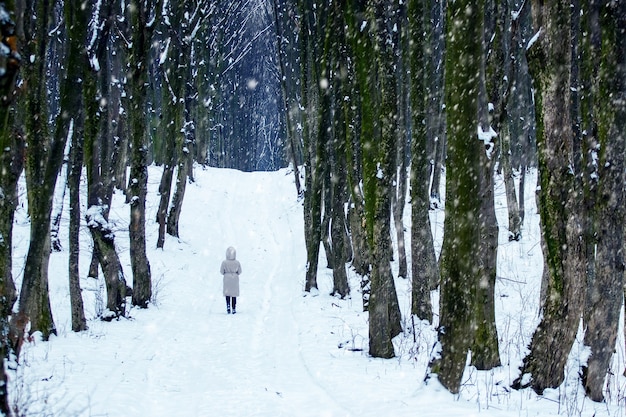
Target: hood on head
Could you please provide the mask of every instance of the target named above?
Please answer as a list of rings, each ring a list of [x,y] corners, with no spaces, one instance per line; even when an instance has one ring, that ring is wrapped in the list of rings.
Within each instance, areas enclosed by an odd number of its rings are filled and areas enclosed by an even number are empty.
[[[235,248],[231,246],[232,247],[228,247],[226,251],[226,258],[229,260],[235,260],[236,258],[236,252]]]

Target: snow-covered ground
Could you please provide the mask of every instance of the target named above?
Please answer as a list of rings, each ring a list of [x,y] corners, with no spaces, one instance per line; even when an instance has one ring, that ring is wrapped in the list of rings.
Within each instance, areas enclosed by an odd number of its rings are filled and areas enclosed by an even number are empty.
[[[10,395],[23,416],[221,416],[326,416],[576,416],[626,416],[626,378],[621,376],[625,361],[623,327],[619,337],[612,376],[607,382],[608,405],[586,401],[576,375],[586,352],[578,343],[574,347],[564,385],[539,397],[530,390],[516,391],[509,389],[538,319],[537,306],[542,263],[537,212],[534,203],[534,176],[528,175],[526,221],[521,242],[507,242],[505,197],[500,186],[496,205],[502,228],[496,301],[502,367],[484,373],[468,367],[460,395],[449,394],[433,377],[425,383],[426,367],[436,337],[433,326],[410,319],[410,281],[396,279],[406,332],[395,339],[397,358],[385,360],[368,357],[368,315],[362,312],[358,278],[349,270],[353,297],[343,300],[329,296],[333,280],[322,253],[318,278],[319,294],[303,294],[306,253],[304,248],[302,205],[297,199],[290,170],[268,173],[246,173],[223,169],[195,169],[196,182],[188,186],[180,226],[180,240],[168,236],[164,250],[157,250],[155,216],[160,168],[151,167],[147,233],[155,299],[147,310],[129,308],[128,317],[111,323],[95,320],[105,294],[102,281],[83,277],[82,284],[89,330],[78,334],[71,331],[67,271],[67,252],[53,253],[50,268],[50,294],[58,335],[47,342],[37,340],[25,345],[18,370],[10,373]],[[235,246],[243,271],[236,315],[227,315],[221,291],[220,264],[229,245]],[[117,194],[110,215],[116,226],[116,240],[128,281],[132,284],[127,231],[129,210],[122,195]],[[19,209],[16,220],[14,273],[19,286],[28,239],[28,224],[24,208]],[[90,256],[90,236],[85,228],[82,233],[81,273],[85,276]],[[437,246],[441,245],[444,211],[430,212]],[[405,227],[410,230],[408,209]],[[67,218],[61,232],[66,236]]]

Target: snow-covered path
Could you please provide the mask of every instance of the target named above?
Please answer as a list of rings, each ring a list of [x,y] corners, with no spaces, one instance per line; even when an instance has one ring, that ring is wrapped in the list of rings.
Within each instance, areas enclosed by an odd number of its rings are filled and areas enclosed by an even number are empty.
[[[29,379],[28,396],[38,392],[50,397],[46,402],[59,402],[62,415],[159,416],[191,415],[204,416],[240,416],[347,415],[351,414],[317,383],[300,353],[299,319],[294,313],[293,302],[300,300],[303,274],[294,275],[293,264],[304,265],[302,218],[291,176],[279,184],[270,180],[267,173],[244,174],[228,170],[212,170],[210,175],[200,171],[197,184],[189,186],[180,226],[181,240],[168,238],[164,250],[152,250],[150,255],[155,291],[155,304],[146,310],[131,309],[130,318],[107,324],[91,319],[88,332],[80,334],[68,332],[65,323],[51,343],[40,342],[25,350],[24,363],[37,364],[37,370],[24,376]],[[221,291],[220,265],[228,245],[235,246],[243,271],[236,315],[227,315]],[[54,297],[66,292],[65,282],[50,281],[57,325],[67,321],[66,297]],[[54,259],[52,267],[62,268],[63,259]],[[154,240],[155,227],[149,227],[148,238]],[[40,361],[46,360],[55,367],[48,370]],[[122,205],[119,230],[124,230]],[[118,236],[118,247],[128,244]],[[86,299],[88,314],[91,297],[88,292]],[[65,364],[59,375],[58,362]],[[82,392],[72,392],[73,387],[80,387]]]
[[[193,415],[230,415],[236,410],[238,415],[307,415],[299,410],[319,410],[319,401],[331,408],[333,401],[309,379],[301,377],[304,365],[299,355],[298,324],[291,307],[301,288],[300,278],[290,270],[296,258],[303,262],[300,245],[293,246],[302,236],[301,216],[294,218],[295,211],[287,212],[288,207],[295,205],[295,188],[286,181],[287,189],[282,189],[271,182],[263,179],[264,173],[239,175],[227,172],[227,177],[215,181],[223,187],[227,178],[232,181],[220,197],[204,193],[200,198],[199,207],[219,207],[211,222],[196,225],[195,234],[200,241],[188,243],[193,247],[202,247],[202,239],[213,240],[214,249],[209,249],[211,260],[205,264],[211,268],[206,272],[198,271],[190,274],[197,284],[188,286],[186,293],[177,304],[198,298],[198,288],[203,294],[201,301],[180,317],[198,316],[206,327],[204,331],[205,343],[199,342],[204,353],[190,355],[200,359],[201,364],[190,364],[188,381],[193,386],[202,385],[193,401]],[[221,289],[219,266],[228,245],[236,246],[243,271],[236,315],[227,315]],[[217,206],[210,201],[217,197],[221,202]],[[195,330],[191,328],[186,333],[193,336]],[[205,267],[201,261],[196,266]]]

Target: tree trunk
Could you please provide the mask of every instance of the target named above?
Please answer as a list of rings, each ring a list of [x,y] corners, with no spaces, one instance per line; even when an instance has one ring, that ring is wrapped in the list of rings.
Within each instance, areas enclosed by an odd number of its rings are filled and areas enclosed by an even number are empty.
[[[167,87],[162,88],[164,108],[162,109],[163,119],[160,128],[165,142],[163,171],[158,191],[160,196],[160,200],[157,212],[156,220],[159,226],[157,244],[157,248],[163,248],[167,229],[167,219],[175,167],[177,163],[177,157],[178,151],[176,146],[179,141],[180,131],[182,127],[179,100],[178,94],[180,93],[180,80],[175,76],[175,72],[169,70],[179,68],[179,54],[169,54],[166,63],[169,65],[161,65],[164,82]]]
[[[192,13],[185,9],[186,2],[179,4],[173,2],[175,21],[185,21],[184,29],[170,27],[171,37],[179,52],[169,59],[173,69],[170,74],[179,73],[175,80],[171,80],[173,95],[172,99],[176,100],[175,115],[172,120],[177,128],[175,133],[176,141],[175,158],[178,164],[176,185],[167,219],[167,233],[175,237],[179,237],[179,223],[187,182],[193,180],[193,150],[196,140],[196,132],[194,119],[197,94],[195,79],[197,73],[196,50],[194,46],[191,31],[202,22],[206,12]]]
[[[428,76],[424,87],[426,103],[426,133],[428,140],[426,144],[426,160],[431,161],[432,179],[430,191],[430,202],[431,208],[438,208],[441,204],[441,188],[442,174],[445,167],[447,142],[445,107],[445,84],[444,80],[445,74],[445,67],[444,62],[445,56],[446,0],[430,0],[424,4],[425,22],[432,22],[423,33],[419,35],[423,42],[426,42],[425,61],[421,69],[426,68]],[[432,281],[431,286],[432,290],[439,285],[439,281]],[[428,19],[430,10],[430,19]]]
[[[156,219],[159,226],[157,243],[156,248],[163,248],[165,240],[167,214],[169,205],[174,169],[173,165],[169,162],[164,165],[158,192],[160,196]]]
[[[510,96],[506,102],[507,117],[500,126],[500,162],[507,200],[508,218],[508,241],[519,241],[522,236],[522,228],[524,217],[524,192],[526,168],[526,157],[522,157],[520,150],[529,140],[533,114],[528,108],[533,106],[529,102],[531,97],[526,58],[524,53],[526,46],[524,42],[525,28],[528,19],[530,7],[517,1],[510,6],[516,9],[517,17],[504,27],[511,27],[510,47],[505,52],[505,57],[510,55],[512,61],[507,73],[510,86]],[[518,193],[515,184],[516,172],[519,172]]]
[[[408,268],[406,252],[404,219],[407,191],[407,147],[410,140],[408,124],[409,102],[409,61],[407,51],[410,40],[407,36],[408,32],[407,10],[406,5],[400,4],[397,18],[400,34],[396,48],[396,65],[397,115],[397,168],[393,184],[394,191],[392,195],[392,209],[397,245],[398,278],[408,278]]]
[[[404,209],[406,202],[406,191],[407,175],[405,142],[406,138],[404,135],[401,135],[397,158],[398,168],[395,175],[396,186],[394,187],[392,197],[392,210],[397,242],[398,254],[398,277],[407,278],[408,272],[405,243],[405,230],[403,218],[404,216]]]
[[[537,39],[530,49],[529,65],[535,78],[537,114],[537,135],[539,155],[539,195],[538,202],[542,231],[542,244],[547,267],[547,287],[542,320],[534,334],[530,346],[530,351],[521,368],[521,376],[512,384],[514,388],[530,386],[538,393],[543,393],[544,389],[558,387],[564,381],[564,368],[578,329],[582,312],[586,266],[583,229],[585,215],[582,203],[582,191],[577,178],[571,171],[571,163],[575,158],[572,140],[573,135],[570,108],[571,44],[565,40],[572,39],[571,26],[571,13],[577,14],[580,10],[571,10],[570,1],[539,2],[532,3],[534,25],[538,30]]]
[[[147,178],[148,176],[146,158],[146,149],[142,140],[137,138],[138,130],[134,129],[133,142],[133,150],[131,170],[131,185],[129,188],[131,199],[130,216],[131,220],[129,225],[131,266],[133,271],[133,305],[146,309],[152,295],[150,265],[146,253],[145,224],[145,205],[147,189]]]
[[[181,143],[182,115],[182,109],[180,103],[182,96],[183,81],[177,71],[184,67],[181,64],[182,55],[185,51],[181,50],[180,54],[168,52],[167,58],[161,66],[161,74],[164,86],[161,91],[163,95],[163,108],[161,112],[163,116],[160,127],[164,139],[163,166],[163,172],[159,186],[159,205],[157,212],[156,220],[159,225],[159,235],[157,239],[157,248],[162,248],[165,243],[165,236],[167,229],[167,218],[170,205],[170,197],[172,193],[172,183],[174,175],[174,168],[178,163],[179,150],[177,145]],[[168,42],[176,43],[178,35],[173,28],[169,28],[168,35]]]
[[[126,119],[120,116],[119,125],[120,123],[119,130],[120,134],[117,145],[119,150],[118,156],[116,159],[117,162],[115,168],[115,182],[116,188],[127,194],[127,185],[128,149],[128,133],[126,123]]]
[[[626,214],[624,207],[624,159],[626,151],[626,70],[626,6],[622,4],[611,5],[607,2],[585,1],[584,5],[586,26],[584,30],[588,39],[583,50],[584,75],[590,87],[583,98],[583,106],[588,110],[583,114],[584,130],[592,143],[599,145],[592,150],[598,160],[594,162],[595,171],[591,181],[597,180],[597,184],[587,188],[595,194],[593,235],[596,236],[594,274],[589,276],[588,290],[584,320],[587,325],[584,342],[592,350],[582,377],[587,395],[594,401],[602,401],[604,384],[614,350],[618,333],[620,311],[623,303],[624,267],[624,218]]]
[[[320,145],[323,133],[319,125],[324,121],[328,122],[328,118],[318,120],[319,115],[324,113],[324,104],[317,104],[320,100],[318,88],[319,76],[318,61],[320,57],[317,55],[316,45],[324,42],[318,39],[319,35],[315,25],[314,11],[308,1],[299,1],[299,8],[302,15],[301,44],[302,98],[303,118],[302,123],[303,127],[305,174],[304,211],[305,238],[307,253],[307,260],[305,286],[304,291],[309,292],[317,289],[317,273],[321,235],[322,175],[321,162],[324,158],[323,151],[325,145]]]
[[[446,164],[445,164],[447,148],[448,148],[447,141],[447,131],[446,133],[446,137],[442,138],[436,138],[435,151],[435,157],[433,158],[432,169],[432,179],[430,189],[430,208],[435,209],[441,207],[441,192],[442,174],[445,170]],[[441,117],[441,123],[446,124],[446,117],[444,113]]]
[[[84,117],[84,101],[81,81],[85,76],[86,56],[82,54],[81,47],[87,28],[87,12],[81,10],[78,1],[71,0],[64,3],[65,20],[67,27],[70,46],[69,58],[71,59],[67,68],[67,81],[70,85],[69,89],[74,93],[71,97],[72,120],[70,129],[73,133],[69,139],[71,143],[68,160],[67,173],[67,185],[69,192],[69,250],[68,269],[72,330],[76,332],[87,330],[80,280],[79,266],[81,209],[80,208],[80,183],[83,165]]]
[[[294,173],[294,180],[298,196],[303,196],[303,191],[300,182],[300,161],[299,154],[301,152],[297,138],[298,134],[298,129],[296,129],[298,112],[296,103],[293,103],[290,97],[293,92],[289,91],[287,82],[293,74],[289,74],[287,69],[291,64],[287,58],[287,52],[288,46],[287,41],[283,35],[283,26],[285,19],[284,3],[278,0],[272,0],[274,24],[276,29],[276,34],[277,56],[281,77],[280,82],[282,103],[285,116],[286,132],[288,143],[289,158],[293,167]]]
[[[60,252],[63,250],[59,234],[60,226],[64,207],[64,203],[67,187],[67,170],[68,170],[66,162],[63,163],[55,188],[56,192],[53,198],[53,203],[51,220],[51,250],[54,252]],[[69,157],[69,155],[65,155],[64,160],[66,161]]]
[[[9,108],[9,103],[1,102],[0,107],[0,112],[2,124],[0,128],[0,144],[2,151],[0,155],[0,186],[3,192],[0,196],[0,243],[0,367],[0,412],[9,416],[7,384],[7,380],[4,366],[11,350],[10,338],[14,337],[9,326],[9,319],[12,313],[13,306],[17,298],[17,293],[12,274],[12,263],[13,225],[14,215],[18,202],[17,184],[23,168],[23,156],[24,148],[21,136],[12,128],[12,112]],[[0,91],[3,96],[10,97],[11,91]],[[0,81],[5,82],[0,76]],[[4,6],[0,6],[1,11]]]
[[[363,210],[363,206],[353,203],[353,207],[349,207],[349,213],[348,217],[350,228],[350,233],[353,250],[353,255],[352,266],[357,274],[361,277],[361,290],[363,306],[363,311],[368,311],[369,307],[369,300],[371,291],[370,272],[370,261],[365,222],[366,222]]]
[[[16,322],[20,322],[25,325],[30,322],[30,333],[41,331],[45,341],[53,334],[57,333],[52,314],[49,297],[48,284],[48,266],[50,254],[49,215],[46,219],[46,212],[42,213],[42,208],[31,208],[31,221],[30,244],[25,264],[22,288],[20,294],[19,310],[15,318]],[[34,224],[34,218],[38,224]],[[21,328],[20,333],[25,329]],[[41,220],[42,218],[49,221]]]
[[[412,132],[410,189],[411,187],[411,213],[412,297],[411,312],[423,320],[432,321],[433,315],[430,293],[432,282],[439,282],[439,272],[435,252],[429,215],[430,201],[429,185],[431,177],[431,164],[429,160],[427,143],[428,139],[425,122],[427,101],[425,97],[426,83],[425,63],[427,59],[425,43],[422,34],[427,26],[427,20],[425,16],[429,2],[422,0],[411,0],[408,5],[409,25],[409,31],[412,42],[410,53],[412,81],[411,86]]]
[[[519,169],[524,176],[523,167],[536,167],[535,115],[532,85],[532,79],[529,73],[526,51],[528,41],[533,37],[531,9],[530,2],[523,0],[513,0],[512,5],[517,11],[517,30],[518,36],[511,42],[511,56],[516,64],[512,66],[513,82],[510,99],[508,103],[509,123],[508,122],[511,140],[510,145],[510,157],[513,170]],[[524,199],[520,196],[519,200],[522,224],[523,220]],[[525,190],[520,186],[520,194]]]
[[[507,202],[508,216],[508,241],[518,241],[522,238],[521,229],[522,221],[520,208],[524,203],[522,199],[522,188],[524,185],[521,180],[519,185],[520,193],[520,197],[518,200],[515,183],[515,174],[511,164],[511,149],[510,151],[511,140],[508,128],[505,124],[500,134],[501,144],[501,149],[500,164],[501,164]]]
[[[88,272],[88,277],[96,279],[98,278],[99,268],[99,257],[97,252],[97,248],[95,245],[92,249],[91,261],[90,262]]]
[[[307,175],[311,182],[307,182],[307,187],[305,193],[305,200],[309,199],[309,211],[304,215],[308,218],[309,228],[309,233],[307,243],[307,263],[305,287],[305,291],[310,291],[317,288],[317,271],[319,259],[319,252],[322,234],[321,213],[321,205],[322,195],[320,174],[318,169]],[[320,164],[310,161],[318,165]],[[305,204],[305,211],[307,207]]]
[[[102,206],[91,206],[86,215],[86,220],[90,229],[94,244],[98,249],[98,259],[101,266],[105,280],[107,292],[107,310],[102,317],[103,320],[111,320],[114,318],[125,315],[126,282],[122,267],[116,252],[114,241],[114,235],[107,222],[102,222],[99,220],[104,218],[102,211]]]
[[[69,255],[68,268],[72,330],[76,332],[87,330],[87,326],[84,311],[84,306],[80,284],[79,261],[80,246],[79,237],[81,216],[80,209],[80,181],[83,163],[82,129],[76,129],[76,123],[81,123],[77,117],[74,126],[75,126],[70,155],[70,165],[68,171],[69,203],[69,214],[70,218],[69,231]]]
[[[47,68],[45,59],[48,42],[49,19],[52,14],[52,6],[48,1],[36,3],[27,3],[23,12],[23,24],[17,24],[24,29],[23,38],[25,48],[23,56],[36,57],[28,61],[28,68],[24,73],[24,83],[28,86],[25,107],[25,136],[28,149],[26,156],[26,169],[27,193],[31,225],[30,244],[27,256],[19,302],[19,312],[14,316],[15,323],[19,323],[18,332],[21,334],[30,320],[30,332],[41,331],[45,340],[56,331],[51,311],[48,290],[48,267],[50,244],[50,225],[53,193],[57,177],[62,162],[69,121],[61,116],[67,107],[62,107],[57,121],[55,134],[50,136],[48,124],[46,81]],[[71,91],[66,86],[61,93],[61,102],[77,92]]]
[[[126,66],[127,58],[124,50],[123,37],[120,32],[114,31],[109,35],[109,50],[107,54],[111,73],[110,92],[111,108],[110,114],[111,133],[113,141],[113,155],[112,159],[113,163],[110,168],[110,179],[112,187],[122,191],[125,193],[127,184],[126,173],[126,169],[128,165],[128,143],[127,116],[122,105],[122,99],[126,93],[124,83],[126,72]]]
[[[88,178],[88,209],[85,215],[94,245],[94,251],[102,268],[107,290],[107,311],[102,318],[107,321],[125,314],[126,283],[121,263],[114,244],[114,234],[108,222],[113,189],[112,176],[114,162],[112,158],[109,113],[112,103],[110,93],[110,76],[107,64],[103,69],[86,64],[82,83],[84,96],[85,120],[85,162]],[[111,8],[101,8],[97,24],[100,29],[96,34],[96,39],[88,53],[100,62],[108,62],[108,45],[111,26],[110,15]]]
[[[483,78],[479,97],[479,127],[482,131],[481,139],[484,143],[484,151],[479,153],[481,170],[480,183],[481,206],[479,219],[480,235],[476,243],[479,249],[480,277],[476,289],[477,293],[475,342],[472,351],[472,363],[478,370],[487,370],[501,365],[499,354],[498,337],[495,322],[495,289],[497,266],[499,229],[495,212],[494,193],[494,181],[496,157],[498,153],[498,140],[502,135],[501,130],[507,118],[506,111],[511,82],[511,64],[508,58],[510,46],[506,28],[511,27],[508,23],[508,5],[506,1],[496,0],[487,0],[485,4],[484,17]],[[515,27],[509,31],[515,35]]]
[[[372,263],[371,276],[371,293],[369,303],[369,354],[374,357],[389,358],[395,356],[392,339],[402,331],[400,323],[401,318],[395,286],[390,264],[392,253],[390,229],[391,215],[391,182],[394,175],[397,149],[397,122],[395,118],[397,111],[397,98],[394,65],[394,54],[397,43],[397,33],[393,29],[397,23],[395,19],[396,6],[381,0],[374,0],[367,4],[372,26],[368,30],[375,46],[376,86],[380,92],[379,101],[372,101],[374,120],[372,132],[364,132],[363,137],[371,137],[373,156],[372,162],[364,165],[364,179],[370,183],[365,192],[366,202],[372,202],[366,206],[366,215],[369,232],[370,250]],[[368,65],[362,61],[356,65]],[[374,83],[374,79],[370,79],[369,83]]]
[[[499,228],[497,222],[494,203],[494,173],[495,154],[488,158],[483,151],[480,156],[482,169],[480,191],[481,206],[479,219],[480,231],[480,236],[476,242],[478,249],[478,258],[480,266],[480,275],[476,287],[475,304],[476,310],[475,335],[474,344],[472,348],[472,364],[479,370],[488,370],[501,365],[499,353],[498,337],[495,320],[495,291]]]
[[[520,180],[518,185],[519,189],[519,201],[520,217],[520,221],[523,225],[525,216],[525,194],[526,176],[528,169],[527,165],[523,164],[520,168]]]
[[[363,117],[368,117],[362,115],[362,89],[368,94],[368,84],[362,85],[358,83],[364,78],[363,74],[357,75],[356,61],[364,56],[367,46],[366,42],[358,42],[358,25],[355,21],[354,10],[348,9],[344,16],[347,55],[350,54],[356,58],[349,60],[345,60],[343,64],[343,70],[347,72],[347,77],[342,81],[343,96],[342,105],[346,120],[345,138],[346,148],[346,185],[349,195],[347,213],[347,222],[351,251],[351,266],[361,279],[360,286],[363,310],[368,312],[371,289],[370,272],[371,263],[368,244],[365,211],[365,202],[363,192],[363,178],[362,174],[363,154],[361,139]],[[364,102],[368,102],[367,96]]]
[[[2,47],[9,47],[1,52],[0,77],[0,189],[4,192],[0,194],[0,258],[0,414],[10,416],[12,410],[9,403],[9,383],[6,371],[6,362],[9,358],[11,350],[11,340],[15,335],[11,334],[11,329],[9,321],[17,295],[16,289],[12,274],[12,267],[13,223],[15,210],[18,204],[17,183],[23,169],[24,145],[22,138],[14,128],[15,109],[13,105],[16,79],[21,65],[19,53],[9,42],[15,40],[14,23],[12,19],[15,13],[14,4],[8,1],[8,5],[0,4],[0,14],[6,17],[0,22],[0,30],[4,37]]]
[[[362,278],[360,284],[363,307],[363,311],[368,311],[370,292],[371,292],[370,277],[370,258],[367,240],[366,221],[363,201],[359,190],[355,191],[353,187],[352,200],[349,205],[347,218],[349,231],[350,240],[352,248],[352,267],[357,274]]]
[[[444,241],[440,257],[441,281],[439,337],[441,347],[440,357],[432,364],[432,371],[438,375],[440,381],[451,393],[458,393],[469,350],[482,341],[477,339],[476,327],[482,323],[476,323],[478,304],[477,296],[486,266],[480,264],[481,229],[480,224],[482,205],[480,180],[485,176],[481,158],[485,153],[484,144],[475,138],[478,124],[479,105],[478,98],[481,73],[484,1],[472,2],[466,0],[448,3],[446,42],[446,101],[448,132],[448,153],[446,183],[446,211],[444,229]]]
[[[178,165],[177,174],[176,186],[167,220],[167,233],[175,237],[179,237],[179,227],[178,227],[181,211],[182,213],[182,205],[188,179],[189,166],[191,163],[189,151],[182,150],[182,157]]]
[[[333,262],[333,289],[332,294],[344,298],[348,296],[350,292],[347,276],[346,269],[345,251],[344,247],[345,243],[345,209],[344,196],[345,178],[333,182],[332,216],[331,231]],[[336,156],[340,158],[340,152]],[[340,141],[343,139],[336,139]]]
[[[346,243],[346,214],[345,207],[346,203],[347,163],[346,149],[348,138],[346,118],[350,115],[343,102],[345,88],[344,83],[348,82],[347,77],[341,73],[347,71],[347,45],[343,15],[342,5],[337,1],[333,6],[332,15],[331,32],[333,33],[334,43],[332,47],[332,56],[331,67],[334,71],[331,75],[333,87],[334,115],[334,136],[331,144],[332,150],[330,173],[330,203],[328,208],[331,212],[331,236],[333,259],[333,294],[344,298],[348,296],[350,292],[346,269],[345,247]]]
[[[146,123],[145,113],[147,92],[146,88],[149,56],[148,55],[151,45],[151,33],[155,25],[149,23],[153,13],[156,13],[157,5],[150,2],[140,2],[136,0],[131,0],[129,5],[132,34],[132,48],[129,52],[130,78],[130,94],[128,106],[130,113],[131,151],[130,162],[131,162],[129,191],[130,201],[130,219],[129,228],[131,265],[133,273],[133,292],[132,301],[133,305],[143,308],[147,307],[152,295],[152,288],[150,266],[146,252],[145,224],[146,220],[145,210],[148,174],[147,166]]]
[[[334,268],[334,261],[333,246],[331,241],[330,230],[332,214],[332,206],[331,201],[332,197],[331,172],[327,162],[323,164],[324,178],[322,185],[323,203],[321,208],[323,215],[321,225],[321,240],[326,256],[328,270]],[[332,159],[331,149],[326,149],[325,155],[328,155],[328,159]],[[327,139],[330,140],[335,140],[329,135]],[[329,118],[331,113],[329,110]]]

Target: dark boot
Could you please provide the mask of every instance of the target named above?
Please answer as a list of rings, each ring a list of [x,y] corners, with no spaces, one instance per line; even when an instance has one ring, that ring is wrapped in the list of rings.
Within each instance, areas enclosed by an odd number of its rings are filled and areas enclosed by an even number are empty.
[[[227,296],[226,299],[227,310],[227,314],[231,314],[231,306],[230,301],[231,303],[231,297]]]
[[[236,297],[232,297],[232,314],[236,314]]]

